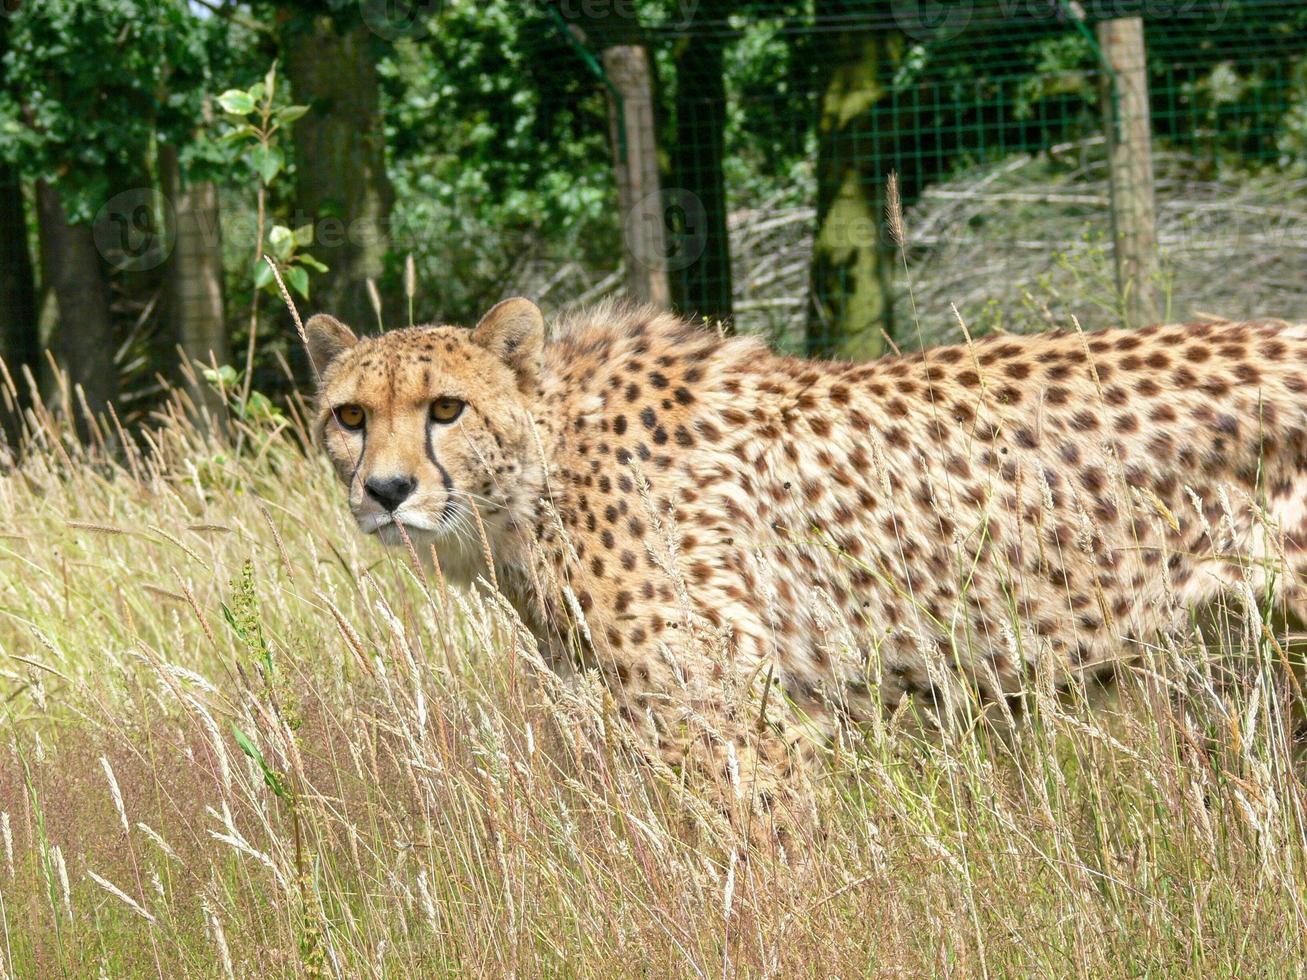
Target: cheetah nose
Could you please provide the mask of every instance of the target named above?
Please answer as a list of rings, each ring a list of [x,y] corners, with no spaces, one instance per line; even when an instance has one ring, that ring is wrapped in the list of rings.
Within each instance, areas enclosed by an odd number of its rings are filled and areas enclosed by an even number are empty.
[[[372,477],[365,481],[364,488],[369,495],[388,511],[393,512],[408,498],[416,487],[416,480],[410,477],[400,476],[383,478]]]

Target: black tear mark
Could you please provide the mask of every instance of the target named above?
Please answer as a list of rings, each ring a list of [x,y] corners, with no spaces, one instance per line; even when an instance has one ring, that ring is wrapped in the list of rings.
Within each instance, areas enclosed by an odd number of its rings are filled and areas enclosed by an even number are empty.
[[[435,425],[430,422],[427,427],[427,434],[424,446],[428,459],[435,467],[439,473],[447,496],[441,517],[441,524],[447,524],[451,516],[453,504],[454,484],[448,472],[439,461],[436,456],[432,443],[432,436]]]
[[[355,464],[350,476],[349,486],[352,487],[362,463],[366,455],[367,431],[366,427],[361,431],[362,441],[362,447],[356,459]]]

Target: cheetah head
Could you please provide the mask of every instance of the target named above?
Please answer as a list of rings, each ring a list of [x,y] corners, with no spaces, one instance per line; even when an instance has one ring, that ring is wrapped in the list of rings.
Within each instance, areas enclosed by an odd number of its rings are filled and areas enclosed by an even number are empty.
[[[521,298],[500,302],[471,330],[453,326],[410,327],[360,339],[345,325],[325,314],[315,315],[306,326],[309,356],[319,382],[315,432],[347,489],[350,509],[361,530],[393,546],[408,536],[425,557],[433,545],[442,564],[457,566],[461,557],[482,553],[481,531],[492,541],[536,500],[531,412],[537,395],[544,340],[543,316],[534,304]]]

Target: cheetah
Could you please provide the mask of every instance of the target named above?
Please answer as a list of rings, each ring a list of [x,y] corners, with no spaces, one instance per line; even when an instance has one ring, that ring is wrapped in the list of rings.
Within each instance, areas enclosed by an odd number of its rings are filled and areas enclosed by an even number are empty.
[[[319,382],[316,434],[345,486],[360,530],[433,557],[447,578],[501,590],[560,670],[573,659],[603,674],[620,712],[652,759],[711,776],[750,816],[773,815],[772,826],[811,820],[810,747],[911,698],[940,708],[1015,697],[1040,668],[1064,684],[1118,662],[1131,648],[1183,623],[1189,610],[1223,593],[1278,596],[1290,610],[1304,608],[1300,574],[1307,565],[1307,328],[1283,322],[1212,322],[986,339],[863,363],[814,362],[773,353],[756,337],[727,337],[655,309],[609,304],[560,319],[549,341],[537,306],[521,298],[500,302],[472,330],[448,325],[405,328],[364,339],[323,313],[306,324],[306,339]]]

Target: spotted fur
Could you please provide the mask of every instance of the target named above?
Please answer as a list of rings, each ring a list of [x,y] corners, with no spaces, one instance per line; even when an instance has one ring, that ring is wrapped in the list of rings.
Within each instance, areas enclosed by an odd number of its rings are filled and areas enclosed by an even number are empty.
[[[486,571],[473,506],[490,541],[496,579],[560,663],[570,648],[610,680],[623,715],[670,764],[696,762],[757,801],[804,810],[802,746],[911,697],[939,708],[1015,695],[1042,666],[1063,682],[1106,665],[1183,620],[1187,610],[1227,590],[1256,597],[1273,588],[1291,607],[1302,608],[1300,574],[1307,559],[1307,328],[1280,322],[1204,323],[987,340],[861,364],[811,362],[770,353],[756,338],[725,338],[654,310],[603,306],[560,323],[546,346],[536,308],[519,299],[497,307],[473,333],[452,326],[401,330],[346,346],[325,364],[319,425],[361,520],[358,481],[376,468],[408,469],[423,489],[413,536],[464,580]],[[331,407],[357,401],[371,413],[366,447],[332,430]],[[420,406],[450,393],[469,403],[461,422],[433,434]],[[505,327],[529,321],[526,359],[491,340]]]

